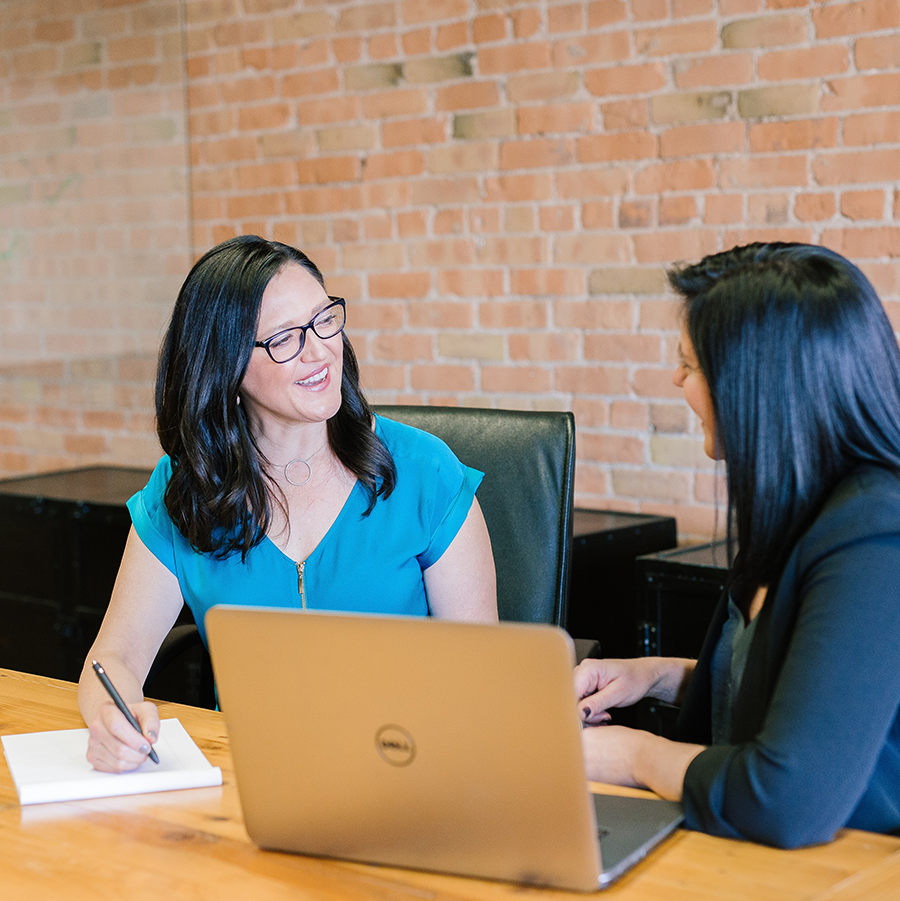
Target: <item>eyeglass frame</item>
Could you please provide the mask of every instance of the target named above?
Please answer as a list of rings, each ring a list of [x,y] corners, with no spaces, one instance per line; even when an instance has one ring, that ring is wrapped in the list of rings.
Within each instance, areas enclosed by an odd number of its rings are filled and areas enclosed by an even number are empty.
[[[302,353],[306,342],[306,332],[311,329],[321,340],[326,340],[342,333],[346,324],[346,299],[336,296],[326,295],[330,303],[321,310],[305,325],[297,326],[282,330],[263,341],[256,341],[253,347],[261,347],[265,349],[268,356],[275,364],[287,363],[294,359]],[[344,321],[337,332],[324,338],[316,331],[314,323],[321,315],[334,306],[339,306],[343,309]],[[284,360],[275,360],[269,345],[274,341],[289,332],[300,330],[300,342],[299,349],[290,357]]]

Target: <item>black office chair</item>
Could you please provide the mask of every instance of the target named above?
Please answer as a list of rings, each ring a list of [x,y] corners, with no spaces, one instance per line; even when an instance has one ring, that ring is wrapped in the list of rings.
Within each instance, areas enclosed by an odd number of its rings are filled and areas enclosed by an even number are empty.
[[[498,610],[501,620],[545,623],[565,627],[571,555],[575,444],[575,422],[571,412],[543,412],[454,407],[398,406],[375,406],[378,414],[439,436],[464,464],[486,473],[477,495],[489,531],[497,575]],[[176,626],[163,643],[145,684],[145,692],[150,696],[155,681],[177,657],[201,644],[196,626]],[[199,706],[215,707],[214,687],[205,683],[207,691]],[[578,642],[578,657],[590,654],[591,643]]]
[[[486,474],[476,494],[488,526],[497,574],[498,607],[501,620],[536,622],[565,626],[571,556],[575,446],[575,421],[571,412],[545,412],[453,407],[403,406],[375,406],[376,413],[431,433],[442,439],[463,463]]]

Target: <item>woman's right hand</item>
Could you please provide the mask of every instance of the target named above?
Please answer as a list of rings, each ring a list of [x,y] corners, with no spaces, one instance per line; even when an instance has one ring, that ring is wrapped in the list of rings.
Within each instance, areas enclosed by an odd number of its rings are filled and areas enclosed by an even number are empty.
[[[587,725],[601,725],[611,720],[609,711],[614,708],[630,706],[645,697],[655,680],[654,670],[646,664],[652,663],[652,658],[616,659],[589,659],[582,660],[574,672],[576,692],[581,719]]]
[[[610,722],[610,709],[630,706],[646,697],[677,704],[694,667],[696,661],[678,658],[641,657],[624,659],[585,659],[575,668],[574,677],[580,717],[585,724],[595,726]]]
[[[127,705],[140,725],[143,734],[139,734],[112,702],[101,704],[89,727],[87,759],[96,770],[115,773],[127,772],[135,769],[147,759],[153,743],[157,741],[160,725],[158,709],[152,702],[146,701]]]

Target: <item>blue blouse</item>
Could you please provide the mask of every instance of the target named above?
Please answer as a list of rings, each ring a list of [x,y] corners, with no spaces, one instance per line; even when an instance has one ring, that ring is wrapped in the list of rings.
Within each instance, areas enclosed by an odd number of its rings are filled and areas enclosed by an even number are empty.
[[[146,487],[127,501],[135,530],[148,549],[177,577],[183,595],[206,642],[204,619],[206,611],[217,603],[424,616],[430,612],[422,572],[440,559],[465,521],[483,474],[463,465],[439,438],[392,420],[376,417],[376,431],[391,453],[398,473],[395,488],[389,498],[378,500],[370,515],[363,517],[369,495],[357,481],[333,525],[302,565],[302,599],[300,591],[300,566],[266,537],[241,560],[240,552],[221,560],[193,549],[168,516],[163,497],[172,469],[170,457],[160,459]]]

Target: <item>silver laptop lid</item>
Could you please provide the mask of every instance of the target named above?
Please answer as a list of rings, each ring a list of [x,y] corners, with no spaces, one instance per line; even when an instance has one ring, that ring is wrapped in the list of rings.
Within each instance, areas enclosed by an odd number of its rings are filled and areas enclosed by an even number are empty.
[[[587,789],[572,679],[573,652],[570,639],[560,628],[523,624],[483,625],[426,619],[306,613],[291,610],[221,606],[209,610],[206,621],[217,687],[228,730],[246,828],[252,839],[264,848],[588,891],[598,887],[600,864],[592,798]]]

